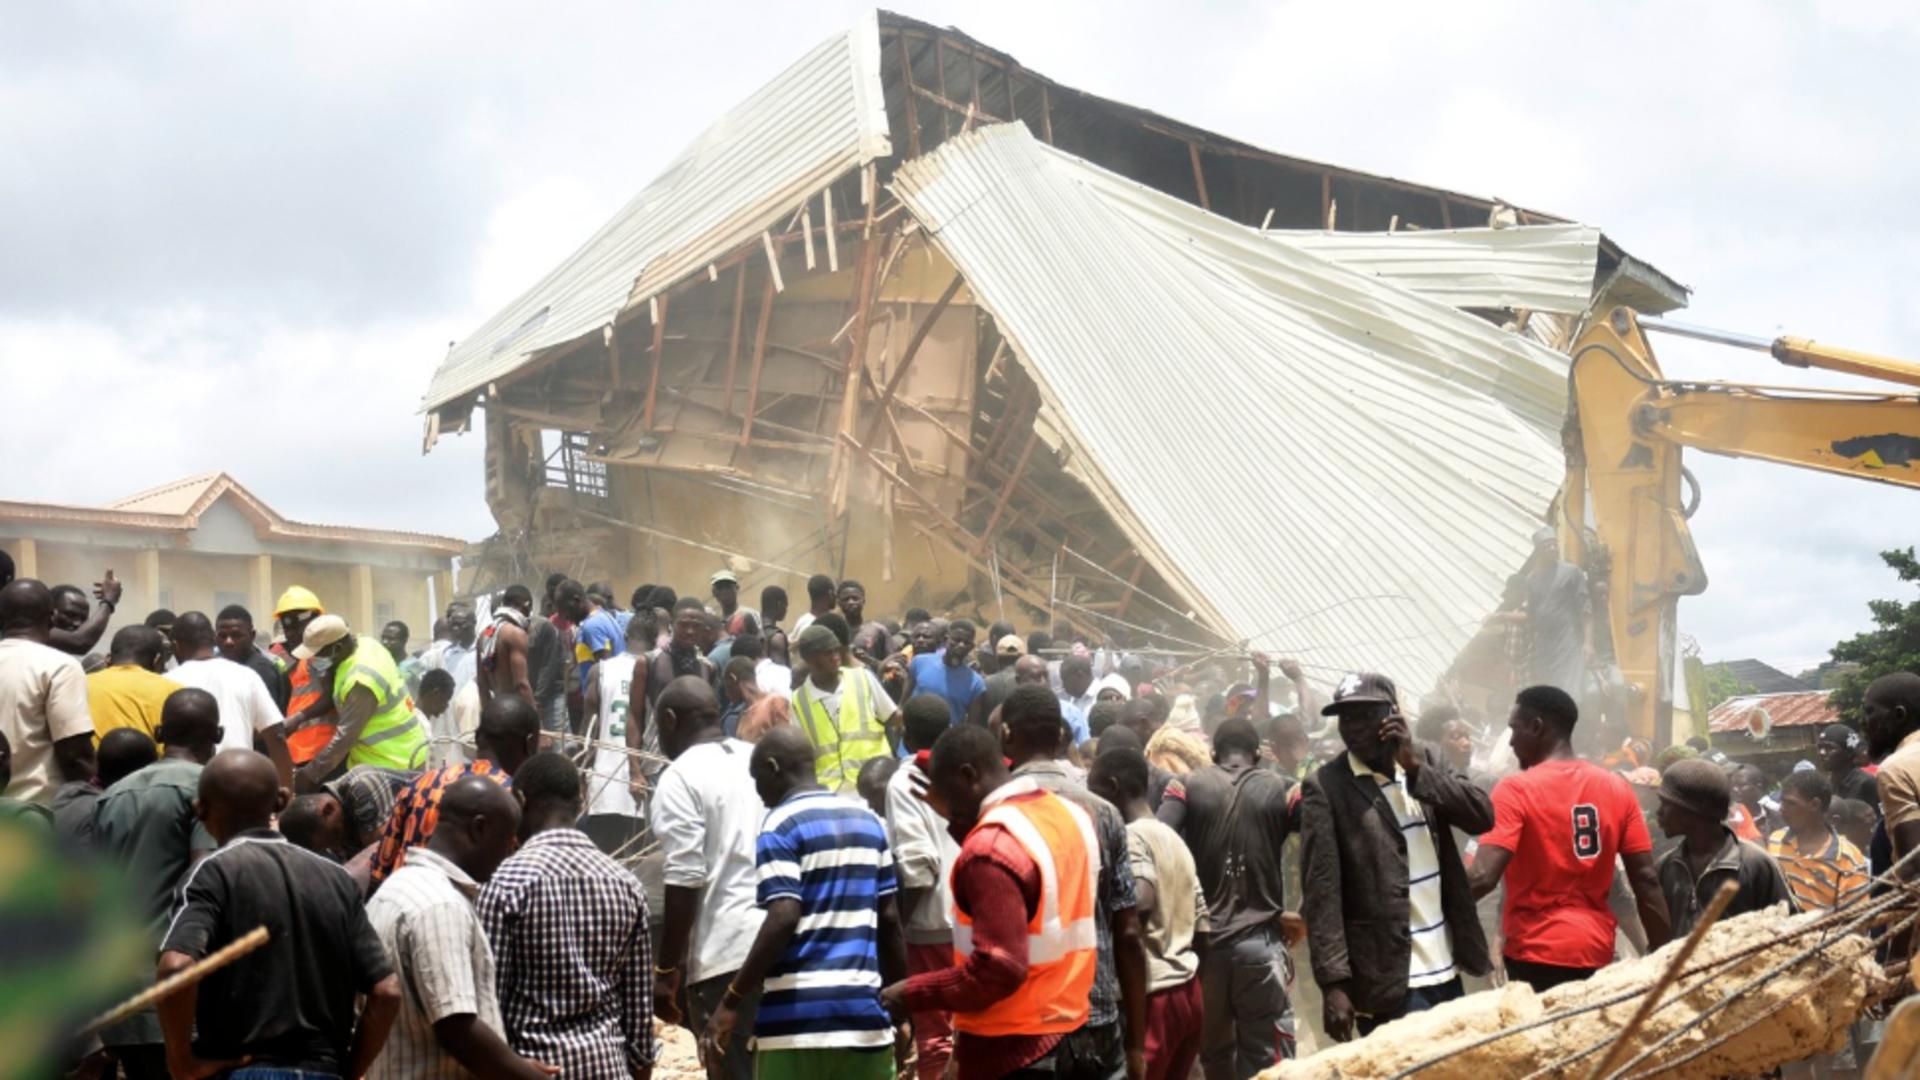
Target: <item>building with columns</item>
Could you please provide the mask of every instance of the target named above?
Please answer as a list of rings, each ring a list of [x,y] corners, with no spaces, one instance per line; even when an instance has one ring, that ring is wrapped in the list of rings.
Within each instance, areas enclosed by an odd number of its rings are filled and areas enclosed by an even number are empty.
[[[429,534],[298,522],[287,519],[224,472],[189,477],[98,507],[0,500],[0,548],[12,556],[18,576],[90,588],[110,568],[126,588],[110,629],[141,621],[155,608],[204,611],[210,618],[229,603],[247,606],[261,632],[270,633],[275,598],[290,585],[313,589],[329,612],[343,615],[356,631],[373,632],[392,618],[408,623],[417,644],[425,644],[437,609],[452,596],[452,558],[466,547],[462,540]]]

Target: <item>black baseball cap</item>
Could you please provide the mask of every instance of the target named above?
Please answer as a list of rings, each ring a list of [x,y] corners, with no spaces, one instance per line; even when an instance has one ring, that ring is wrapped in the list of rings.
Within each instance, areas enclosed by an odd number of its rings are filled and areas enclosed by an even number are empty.
[[[1397,693],[1394,683],[1387,676],[1377,673],[1355,673],[1347,675],[1336,688],[1331,702],[1322,709],[1322,715],[1336,715],[1348,704],[1371,704],[1382,703],[1397,706]]]

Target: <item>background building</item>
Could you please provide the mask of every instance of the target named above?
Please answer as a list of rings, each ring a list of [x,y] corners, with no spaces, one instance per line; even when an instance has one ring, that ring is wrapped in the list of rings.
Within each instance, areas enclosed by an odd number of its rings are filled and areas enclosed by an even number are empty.
[[[332,613],[342,614],[357,631],[397,618],[409,624],[417,643],[427,642],[436,607],[451,597],[452,560],[466,545],[453,537],[289,521],[225,473],[211,473],[176,481],[97,508],[0,500],[0,547],[14,558],[17,575],[89,588],[110,568],[126,587],[110,629],[141,621],[155,608],[204,611],[210,618],[229,603],[248,607],[260,632],[270,632],[273,604],[282,590],[297,583],[313,590]]]

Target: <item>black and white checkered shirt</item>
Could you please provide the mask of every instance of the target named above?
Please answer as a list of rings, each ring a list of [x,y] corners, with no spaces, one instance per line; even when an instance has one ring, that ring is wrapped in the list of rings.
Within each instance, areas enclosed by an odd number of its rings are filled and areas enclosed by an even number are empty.
[[[657,1056],[652,1017],[653,966],[646,899],[639,881],[574,828],[539,831],[499,867],[478,897],[477,908],[495,954],[498,992],[508,1040],[515,1051],[548,1065],[559,1066],[567,1078],[626,1078],[629,1065],[649,1065]]]

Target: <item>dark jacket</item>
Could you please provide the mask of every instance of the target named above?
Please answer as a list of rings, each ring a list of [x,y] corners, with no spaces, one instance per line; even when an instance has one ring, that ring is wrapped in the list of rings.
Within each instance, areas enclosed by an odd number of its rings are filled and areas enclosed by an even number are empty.
[[[1762,848],[1737,838],[1730,829],[1723,829],[1722,846],[1699,877],[1695,877],[1687,857],[1685,840],[1674,844],[1658,859],[1656,870],[1669,914],[1672,932],[1676,938],[1688,934],[1724,881],[1735,880],[1739,889],[1721,917],[1729,918],[1786,902],[1790,911],[1798,908],[1778,863]]]
[[[1357,1012],[1393,1012],[1404,1002],[1412,952],[1406,842],[1395,813],[1376,781],[1355,776],[1345,753],[1304,781],[1301,814],[1304,883],[1302,905],[1316,981],[1323,987],[1341,983]],[[1492,828],[1494,817],[1490,795],[1444,765],[1434,750],[1421,746],[1422,762],[1409,791],[1424,807],[1440,869],[1442,907],[1456,969],[1481,976],[1490,971],[1489,952],[1453,831],[1454,826],[1476,835]]]

